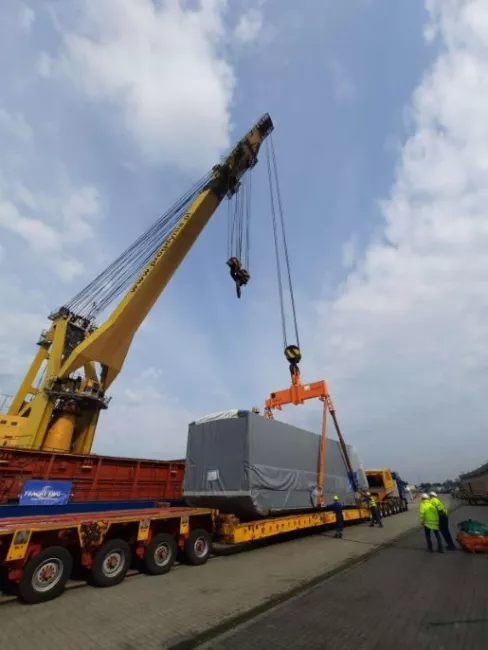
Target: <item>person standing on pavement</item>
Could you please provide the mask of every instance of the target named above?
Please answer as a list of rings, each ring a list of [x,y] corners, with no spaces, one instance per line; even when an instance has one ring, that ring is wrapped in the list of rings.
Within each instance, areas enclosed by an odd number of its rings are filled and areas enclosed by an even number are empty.
[[[343,508],[338,496],[333,496],[333,503],[328,506],[328,509],[335,513],[336,518],[335,533],[334,538],[343,538],[344,519],[343,514]]]
[[[370,510],[371,516],[371,521],[370,526],[373,527],[376,523],[379,527],[383,527],[383,523],[382,523],[379,509],[377,505],[376,499],[372,496],[369,490],[366,494],[366,499],[367,505]]]
[[[432,504],[428,494],[424,493],[422,495],[419,507],[420,520],[424,530],[428,551],[433,552],[431,533],[433,532],[435,536],[437,544],[437,552],[443,553],[442,541],[439,532],[439,514],[435,506]]]
[[[440,500],[435,492],[429,492],[430,501],[436,509],[438,513],[439,517],[439,529],[442,536],[446,544],[448,550],[452,551],[456,550],[456,548],[449,530],[449,526],[448,511],[444,504]]]

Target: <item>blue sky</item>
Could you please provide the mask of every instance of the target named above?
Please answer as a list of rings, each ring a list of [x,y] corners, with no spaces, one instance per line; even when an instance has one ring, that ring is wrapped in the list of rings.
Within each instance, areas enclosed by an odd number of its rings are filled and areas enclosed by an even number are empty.
[[[0,112],[0,393],[12,393],[36,349],[34,345],[50,311],[73,296],[159,216],[267,110],[272,116],[300,326],[305,380],[327,379],[347,439],[357,447],[365,465],[395,467],[411,481],[455,475],[486,460],[485,423],[488,258],[486,253],[487,109],[487,7],[482,0],[428,0],[421,2],[354,0],[340,3],[324,0],[182,1],[56,0],[26,1],[4,0],[0,9],[0,58],[2,85]],[[288,369],[283,357],[264,154],[253,175],[251,282],[238,302],[226,266],[226,206],[215,216],[138,333],[122,373],[113,386],[111,408],[101,417],[95,452],[169,458],[184,455],[188,421],[207,412],[262,404],[269,391],[288,385]],[[288,409],[281,417],[316,430],[319,426],[318,410],[308,406]]]

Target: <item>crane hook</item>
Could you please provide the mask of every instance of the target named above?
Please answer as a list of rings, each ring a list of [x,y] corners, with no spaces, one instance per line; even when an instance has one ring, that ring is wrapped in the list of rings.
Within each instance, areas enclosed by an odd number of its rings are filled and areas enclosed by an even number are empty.
[[[248,271],[242,267],[241,261],[236,257],[232,257],[226,262],[230,269],[230,274],[236,285],[237,298],[241,298],[241,287],[246,285],[250,279],[250,275]]]
[[[285,357],[289,363],[289,367],[293,383],[298,382],[300,374],[298,366],[302,358],[301,351],[298,345],[289,345],[285,348],[284,353]]]

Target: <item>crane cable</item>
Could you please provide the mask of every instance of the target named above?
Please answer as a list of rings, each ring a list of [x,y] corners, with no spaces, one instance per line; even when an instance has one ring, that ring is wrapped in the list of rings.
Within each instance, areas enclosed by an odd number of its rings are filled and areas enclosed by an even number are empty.
[[[167,239],[189,206],[210,181],[211,172],[202,178],[112,263],[72,299],[64,305],[65,309],[80,317],[91,321],[125,291],[130,287]]]
[[[252,170],[249,170],[237,192],[233,195],[232,199],[228,204],[228,258],[236,258],[240,260],[244,268],[249,269],[250,231],[251,204],[252,196]]]
[[[283,344],[286,358],[291,364],[290,369],[293,375],[292,365],[296,370],[296,365],[301,359],[299,334],[294,293],[291,274],[291,270],[286,233],[276,158],[272,134],[266,141],[268,178],[270,191],[270,200],[275,250],[279,297],[282,326]],[[286,270],[293,322],[296,345],[289,345],[288,340],[285,305],[284,286],[280,255],[280,229],[281,233],[282,248],[285,260]]]
[[[236,286],[237,297],[241,298],[241,289],[250,281],[249,265],[251,197],[252,189],[251,175],[250,171],[240,184],[237,192],[234,193],[232,202],[229,202],[228,215],[228,254],[227,265],[229,268],[231,276]]]

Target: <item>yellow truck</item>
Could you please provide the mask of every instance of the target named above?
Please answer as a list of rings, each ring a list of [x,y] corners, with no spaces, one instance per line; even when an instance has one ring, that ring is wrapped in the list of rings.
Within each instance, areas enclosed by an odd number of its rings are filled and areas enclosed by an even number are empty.
[[[376,498],[380,512],[382,517],[388,516],[408,510],[408,503],[403,482],[397,473],[387,468],[382,469],[366,470],[365,472],[368,483],[370,493]]]

